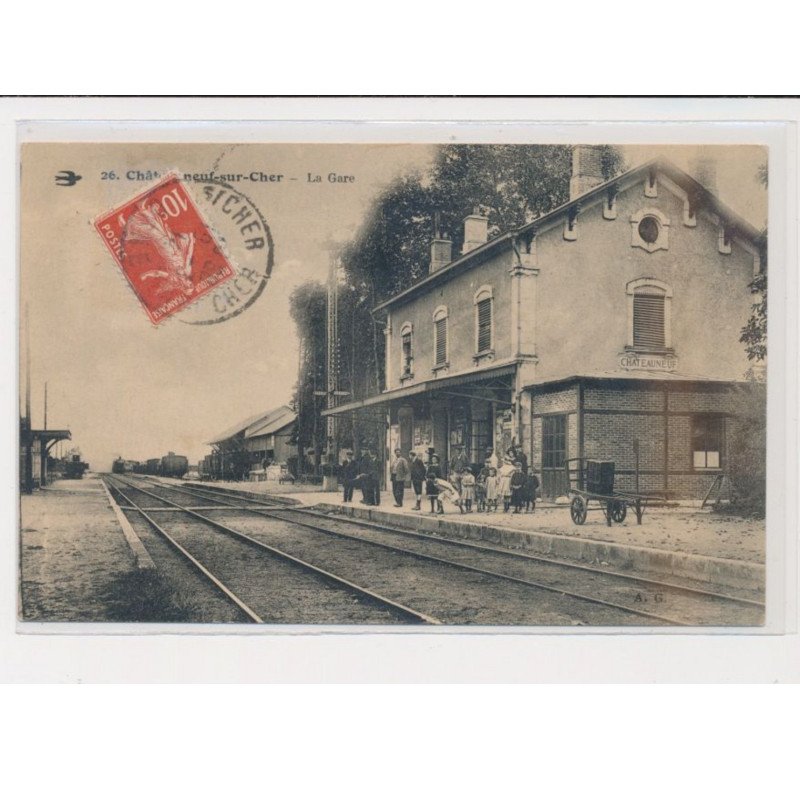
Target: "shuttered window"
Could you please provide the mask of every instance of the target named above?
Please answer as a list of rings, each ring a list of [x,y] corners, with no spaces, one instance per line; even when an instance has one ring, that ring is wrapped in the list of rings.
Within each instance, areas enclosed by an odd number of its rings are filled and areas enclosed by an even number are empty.
[[[443,317],[435,321],[435,365],[443,365],[447,360],[447,318]]]
[[[665,326],[665,296],[661,294],[656,294],[654,288],[649,288],[647,292],[635,293],[633,300],[633,347],[648,350],[662,350],[666,347]]]
[[[402,352],[403,374],[407,375],[412,372],[413,359],[412,348],[412,335],[410,331],[402,335]]]
[[[482,353],[491,349],[492,345],[492,298],[487,298],[477,302],[477,352]]]

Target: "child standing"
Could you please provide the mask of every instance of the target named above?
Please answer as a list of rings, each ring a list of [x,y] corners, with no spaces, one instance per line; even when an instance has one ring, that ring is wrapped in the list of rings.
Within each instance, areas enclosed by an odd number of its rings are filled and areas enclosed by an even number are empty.
[[[497,510],[498,487],[498,481],[497,470],[492,467],[489,470],[486,480],[486,486],[485,490],[486,494],[486,511],[488,512]]]
[[[510,482],[511,494],[511,503],[514,507],[514,514],[520,513],[524,500],[525,476],[522,470],[522,463],[517,461],[514,465],[514,471],[511,476]]]
[[[537,476],[531,472],[526,477],[525,490],[526,512],[529,511],[535,512],[536,498],[536,494],[539,487],[539,481]]]
[[[476,496],[476,506],[478,512],[484,512],[486,509],[486,483],[489,476],[490,467],[488,461],[477,475],[475,490]]]
[[[441,501],[439,498],[439,488],[437,481],[441,479],[441,474],[437,457],[433,456],[426,473],[426,493],[430,501],[431,510],[430,513],[435,513],[438,507],[439,513],[443,513],[443,509]]]
[[[469,468],[465,467],[461,474],[461,492],[462,500],[466,513],[471,513],[473,503],[475,499],[476,481],[475,476]]]

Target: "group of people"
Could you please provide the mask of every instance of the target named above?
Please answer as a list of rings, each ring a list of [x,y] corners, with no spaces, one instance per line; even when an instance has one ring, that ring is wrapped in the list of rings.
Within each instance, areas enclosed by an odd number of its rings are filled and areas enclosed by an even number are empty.
[[[461,499],[461,510],[469,514],[474,508],[479,512],[491,512],[499,510],[501,506],[504,513],[518,513],[535,511],[536,497],[539,486],[539,481],[536,475],[529,471],[527,458],[520,447],[511,446],[502,461],[497,458],[492,450],[488,450],[483,466],[476,476],[462,449],[457,453],[452,466],[452,482]]]
[[[340,467],[340,478],[343,488],[343,502],[352,502],[355,488],[361,488],[362,498],[361,502],[366,505],[376,506],[380,505],[380,465],[375,452],[367,448],[357,461],[353,456],[353,452],[348,449]]]
[[[487,450],[483,466],[476,472],[468,461],[463,448],[458,449],[450,466],[449,481],[443,476],[438,455],[430,450],[427,464],[421,452],[411,452],[407,459],[399,448],[395,452],[390,467],[393,499],[395,507],[403,507],[406,483],[410,483],[416,502],[414,509],[421,510],[424,495],[430,503],[430,513],[444,513],[443,499],[451,502],[463,513],[482,512],[489,513],[498,511],[518,513],[535,511],[536,499],[539,483],[537,476],[529,471],[527,459],[520,447],[512,446],[500,460],[491,449]],[[354,488],[361,487],[363,504],[380,505],[379,463],[374,452],[367,450],[359,461],[354,460],[352,451],[347,451],[340,473],[344,491],[343,502],[352,502]]]

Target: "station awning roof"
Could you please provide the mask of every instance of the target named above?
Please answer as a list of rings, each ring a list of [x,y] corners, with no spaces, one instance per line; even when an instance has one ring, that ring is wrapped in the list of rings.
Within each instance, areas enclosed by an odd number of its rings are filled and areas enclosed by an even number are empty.
[[[45,442],[64,440],[71,440],[71,431],[67,429],[34,429],[29,432],[30,437],[32,441],[39,440]]]
[[[514,375],[516,368],[516,362],[501,366],[491,366],[441,378],[435,379],[388,391],[365,399],[344,404],[322,411],[323,416],[337,415],[375,406],[385,405],[395,401],[423,394],[460,386],[479,385],[496,378]]]
[[[235,425],[227,429],[205,444],[213,445],[220,443],[241,434],[246,438],[270,433],[293,422],[296,416],[289,406],[280,406],[266,412],[262,412],[242,420]]]
[[[297,414],[290,408],[285,406],[276,410],[266,417],[252,424],[245,430],[244,435],[245,439],[272,434],[294,423],[297,418]]]

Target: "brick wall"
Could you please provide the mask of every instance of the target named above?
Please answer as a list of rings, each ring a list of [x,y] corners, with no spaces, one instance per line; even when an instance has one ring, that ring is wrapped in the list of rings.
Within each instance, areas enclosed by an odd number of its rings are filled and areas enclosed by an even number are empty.
[[[537,389],[533,391],[533,414],[564,413],[577,410],[578,406],[578,394],[576,386],[572,386],[565,389],[554,391],[545,390],[541,391]]]
[[[527,454],[529,458],[529,462],[536,473],[540,473],[542,465],[542,456],[541,452],[542,438],[542,421],[541,417],[534,417],[531,422],[532,438],[532,452]]]
[[[717,391],[688,385],[668,386],[670,413],[664,415],[664,389],[630,383],[629,388],[599,384],[584,387],[583,438],[583,457],[614,461],[617,470],[616,487],[621,490],[634,491],[636,476],[618,473],[635,471],[634,438],[639,440],[640,491],[666,491],[678,498],[702,498],[713,481],[715,472],[693,472],[691,434],[693,414],[711,412],[734,416],[740,399],[732,387],[720,387]],[[533,391],[532,444],[532,463],[537,471],[541,471],[542,417],[535,414],[567,413],[568,459],[580,455],[580,426],[578,416],[573,410],[578,400],[577,385],[550,391],[545,387]],[[728,441],[734,426],[735,415],[725,427]],[[727,442],[723,452],[723,470],[726,463]],[[664,483],[665,456],[668,474]]]
[[[671,391],[669,395],[669,402],[668,407],[671,412],[677,412],[684,411],[696,413],[709,412],[720,412],[733,413],[735,409],[735,400],[731,392],[723,391],[705,392],[697,391]]]
[[[633,442],[636,437],[639,441],[639,470],[652,470],[663,471],[664,463],[664,429],[663,416],[652,416],[617,414],[593,414],[586,412],[584,419],[584,457],[614,461],[618,470],[633,470],[635,466],[635,458]]]
[[[686,471],[692,469],[692,462],[690,448],[691,426],[691,416],[671,416],[668,420],[669,449],[668,454],[668,470]]]
[[[587,387],[584,392],[584,407],[608,409],[662,411],[664,404],[664,398],[663,391],[632,388],[620,388],[616,389],[596,387]]]

